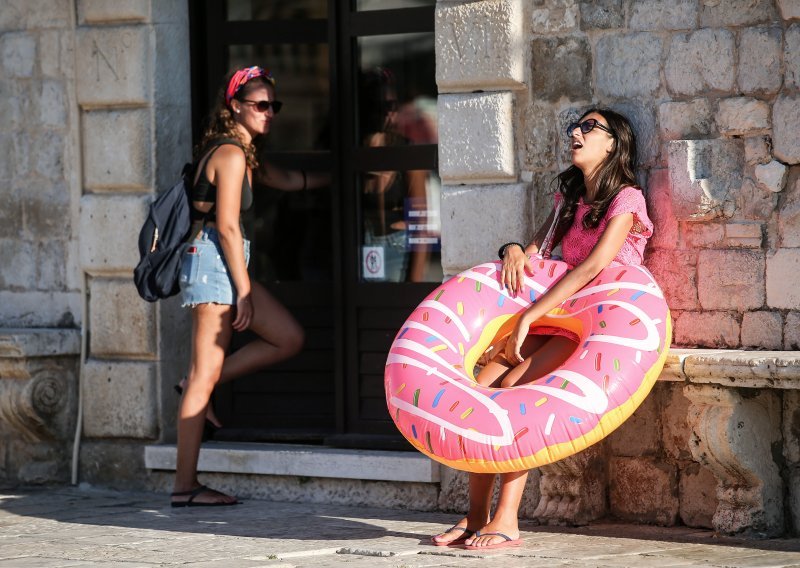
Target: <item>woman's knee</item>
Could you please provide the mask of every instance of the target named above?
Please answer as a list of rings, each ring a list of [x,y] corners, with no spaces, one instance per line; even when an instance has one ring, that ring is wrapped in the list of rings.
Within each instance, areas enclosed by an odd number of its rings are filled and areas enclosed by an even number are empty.
[[[282,347],[291,355],[295,355],[301,351],[305,343],[305,332],[301,326],[298,324],[289,328],[282,342],[283,343]]]

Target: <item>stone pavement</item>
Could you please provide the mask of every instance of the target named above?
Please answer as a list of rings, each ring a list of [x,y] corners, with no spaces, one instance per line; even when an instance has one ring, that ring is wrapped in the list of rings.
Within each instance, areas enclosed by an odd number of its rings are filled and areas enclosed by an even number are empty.
[[[271,567],[469,567],[506,568],[552,566],[589,567],[800,567],[800,539],[749,540],[717,537],[708,531],[601,523],[582,528],[559,528],[523,525],[524,547],[484,553],[430,546],[428,537],[456,520],[455,515],[332,505],[285,503],[251,500],[232,508],[171,509],[165,495],[110,491],[71,487],[21,490],[0,490],[0,568],[44,568],[109,566],[140,567],[166,566],[244,568]]]

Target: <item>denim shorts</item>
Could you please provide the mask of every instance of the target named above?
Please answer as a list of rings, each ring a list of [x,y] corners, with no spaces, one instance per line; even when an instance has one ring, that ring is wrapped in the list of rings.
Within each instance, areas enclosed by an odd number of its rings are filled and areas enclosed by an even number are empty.
[[[235,288],[227,266],[219,239],[219,235],[215,228],[204,227],[199,235],[187,245],[182,257],[180,280],[180,286],[184,307],[193,307],[200,304],[211,303],[230,305],[234,305],[236,301]],[[245,262],[249,265],[250,253],[250,242],[244,238],[244,248]]]

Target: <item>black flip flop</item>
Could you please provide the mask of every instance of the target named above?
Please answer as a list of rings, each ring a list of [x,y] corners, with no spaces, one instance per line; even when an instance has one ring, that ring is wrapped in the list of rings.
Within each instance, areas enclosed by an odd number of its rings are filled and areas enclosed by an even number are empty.
[[[185,501],[171,501],[171,507],[206,507],[229,506],[240,504],[240,501],[228,502],[195,502],[194,499],[199,495],[205,492],[215,492],[204,485],[202,485],[190,491],[176,492],[171,493],[171,497],[180,497],[187,496],[190,498]]]

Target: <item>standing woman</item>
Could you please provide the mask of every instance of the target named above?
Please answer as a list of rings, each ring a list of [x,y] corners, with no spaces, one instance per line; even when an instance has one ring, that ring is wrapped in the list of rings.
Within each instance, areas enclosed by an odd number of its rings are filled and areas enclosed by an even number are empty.
[[[195,173],[192,194],[192,239],[183,256],[180,282],[184,306],[192,309],[192,348],[189,374],[179,387],[183,394],[179,410],[176,478],[170,504],[175,507],[237,504],[236,498],[206,487],[197,480],[197,462],[207,413],[210,421],[217,421],[209,409],[210,396],[218,384],[255,371],[294,355],[302,348],[304,337],[302,328],[292,316],[264,287],[250,279],[247,269],[250,247],[242,229],[241,212],[248,210],[253,203],[252,178],[254,171],[261,182],[281,190],[300,190],[325,183],[319,174],[310,179],[305,172],[280,170],[257,163],[254,140],[268,133],[273,119],[282,106],[275,96],[275,81],[267,70],[256,66],[238,70],[232,74],[221,92],[195,156]],[[257,337],[226,358],[233,332],[251,330]]]

